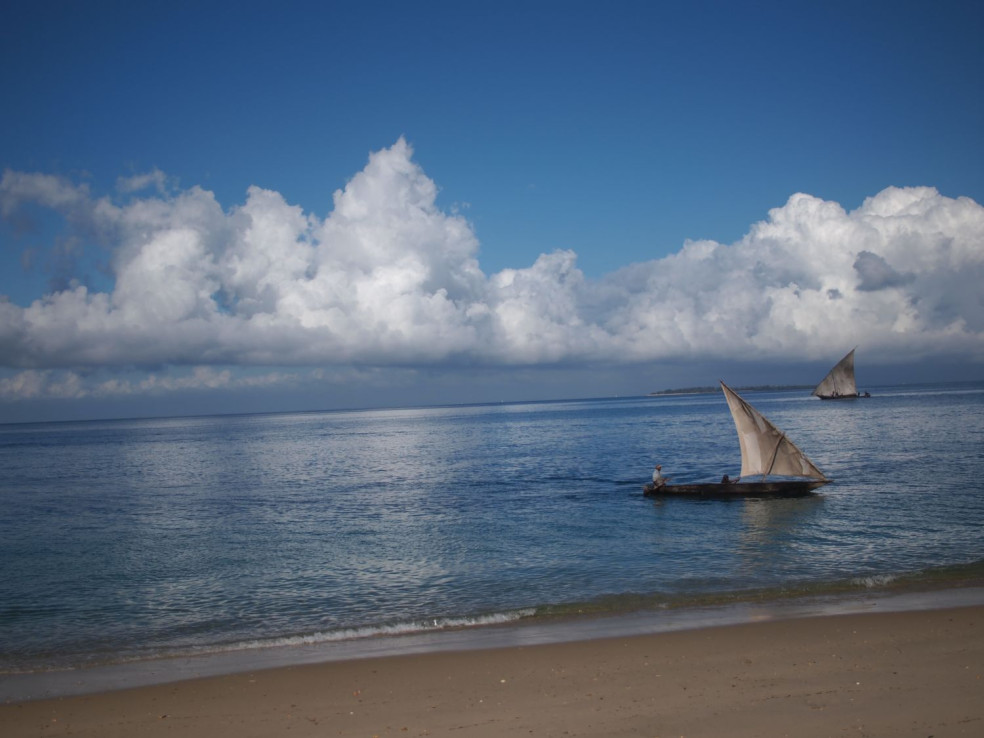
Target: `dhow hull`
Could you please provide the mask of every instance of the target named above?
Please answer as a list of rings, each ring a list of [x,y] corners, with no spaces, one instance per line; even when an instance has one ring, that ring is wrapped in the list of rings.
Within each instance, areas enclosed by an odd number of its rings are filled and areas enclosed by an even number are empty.
[[[796,480],[792,481],[725,483],[667,484],[656,487],[650,482],[643,487],[644,495],[650,497],[688,497],[724,499],[767,497],[796,497],[808,495],[831,480]]]

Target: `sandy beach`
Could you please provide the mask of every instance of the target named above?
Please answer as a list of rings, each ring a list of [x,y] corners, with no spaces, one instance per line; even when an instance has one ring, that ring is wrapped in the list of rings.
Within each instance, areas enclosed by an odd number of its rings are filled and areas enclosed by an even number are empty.
[[[7,736],[189,736],[243,738],[251,736],[615,736],[934,736],[984,736],[984,606],[951,609],[791,619],[641,636],[524,647],[389,657],[272,669],[91,695],[0,705],[0,734]]]

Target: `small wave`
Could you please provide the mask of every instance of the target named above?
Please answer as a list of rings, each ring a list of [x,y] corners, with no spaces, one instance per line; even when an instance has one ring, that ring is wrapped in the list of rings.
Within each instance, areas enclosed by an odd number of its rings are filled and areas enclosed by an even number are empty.
[[[869,589],[884,587],[898,581],[899,577],[893,574],[882,574],[855,578],[851,580],[852,584]]]
[[[211,653],[266,648],[316,645],[327,643],[393,636],[401,636],[440,631],[507,624],[536,615],[535,607],[508,612],[465,617],[440,617],[377,625],[370,625],[352,628],[344,628],[307,634],[264,639],[258,639],[230,644],[215,646],[204,649]]]
[[[507,624],[537,615],[537,608],[527,608],[513,611],[474,616],[442,617],[324,631],[306,634],[255,639],[198,646],[188,646],[151,651],[142,649],[137,652],[118,651],[111,659],[89,658],[77,663],[48,663],[25,666],[13,664],[0,664],[0,677],[23,675],[41,672],[49,673],[167,658],[199,657],[274,648],[313,646],[338,642],[419,634]]]

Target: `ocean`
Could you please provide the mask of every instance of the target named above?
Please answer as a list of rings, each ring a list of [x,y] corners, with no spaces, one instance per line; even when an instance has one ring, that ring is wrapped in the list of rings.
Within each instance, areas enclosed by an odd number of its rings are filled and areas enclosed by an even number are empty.
[[[984,576],[984,383],[911,387],[872,387],[869,400],[823,402],[803,390],[748,391],[741,394],[788,435],[834,481],[807,498],[732,501],[645,498],[641,491],[656,462],[673,481],[709,481],[740,473],[740,456],[733,424],[722,393],[400,409],[0,425],[0,699],[65,692],[91,675],[127,665],[159,679],[223,659],[239,666],[316,658],[333,645],[349,656],[367,655],[407,637],[419,648],[442,648],[478,633],[604,620],[654,624],[727,608],[864,598],[979,586]]]

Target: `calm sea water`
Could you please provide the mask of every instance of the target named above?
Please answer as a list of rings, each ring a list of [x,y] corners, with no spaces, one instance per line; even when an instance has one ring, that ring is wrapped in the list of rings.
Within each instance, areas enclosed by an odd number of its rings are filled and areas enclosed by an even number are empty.
[[[605,612],[888,586],[897,581],[980,576],[984,558],[984,384],[913,388],[872,388],[872,399],[824,403],[801,391],[749,392],[744,395],[803,449],[835,482],[808,499],[735,501],[651,500],[640,493],[656,460],[675,481],[709,480],[740,472],[735,430],[722,394],[370,411],[0,425],[0,674],[166,656],[429,630],[588,610]]]

